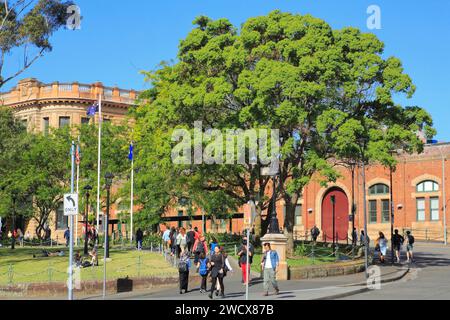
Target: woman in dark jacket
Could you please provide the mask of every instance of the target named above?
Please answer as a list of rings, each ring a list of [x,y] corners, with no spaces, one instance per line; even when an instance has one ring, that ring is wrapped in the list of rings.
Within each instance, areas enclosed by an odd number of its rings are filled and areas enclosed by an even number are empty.
[[[214,254],[212,254],[210,259],[212,283],[209,298],[213,300],[213,294],[215,290],[217,281],[219,281],[220,286],[221,290],[221,297],[223,298],[225,297],[224,290],[224,286],[223,282],[225,262],[224,256],[220,253],[220,249],[217,245],[215,248]]]

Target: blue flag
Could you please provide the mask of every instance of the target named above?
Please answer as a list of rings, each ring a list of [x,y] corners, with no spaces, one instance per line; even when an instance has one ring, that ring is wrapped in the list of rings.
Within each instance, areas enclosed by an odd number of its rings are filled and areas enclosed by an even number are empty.
[[[128,158],[130,161],[133,161],[133,154],[134,148],[133,144],[130,144],[130,146]]]
[[[98,102],[95,102],[93,105],[88,108],[87,112],[87,116],[92,117],[94,117],[97,112],[99,112],[99,106]]]

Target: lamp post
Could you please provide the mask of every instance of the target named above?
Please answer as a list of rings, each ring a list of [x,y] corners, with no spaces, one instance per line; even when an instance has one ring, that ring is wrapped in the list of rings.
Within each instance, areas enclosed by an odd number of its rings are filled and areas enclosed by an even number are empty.
[[[87,255],[88,253],[88,223],[89,205],[89,199],[90,193],[89,193],[93,188],[92,186],[88,185],[84,187],[86,197],[86,201],[85,220],[85,232],[84,251],[84,255]]]
[[[269,233],[272,234],[280,234],[280,230],[279,223],[277,216],[276,207],[276,197],[277,199],[276,192],[276,180],[277,176],[276,173],[273,177],[273,205],[270,223],[269,228]]]
[[[14,250],[15,250],[15,243],[16,239],[15,238],[15,214],[16,208],[17,192],[15,191],[13,191],[12,195],[13,207],[12,214],[13,212],[12,223],[12,236],[11,249]]]
[[[335,253],[336,251],[335,252],[336,245],[336,234],[335,225],[336,227],[335,220],[335,210],[336,198],[333,194],[333,196],[331,196],[332,210],[332,214],[333,232],[333,249]]]
[[[105,231],[105,257],[109,259],[109,223],[110,203],[110,191],[112,183],[114,176],[112,173],[106,173],[105,176],[105,183],[107,194],[107,204],[105,222],[105,227],[104,225]]]
[[[391,202],[390,209],[390,213],[391,233],[391,264],[394,265],[394,246],[393,242],[394,230],[394,209],[393,190],[393,168],[394,167],[390,166],[390,200],[391,198],[390,204]]]
[[[365,235],[364,239],[365,255],[365,276],[367,280],[369,276],[368,271],[368,262],[369,248],[368,237],[367,214],[367,203],[366,180],[366,161],[365,152],[367,145],[369,141],[367,137],[363,137],[359,139],[362,164],[363,191],[364,214],[364,231]]]
[[[355,239],[353,239],[353,237],[355,230],[355,220],[356,212],[355,193],[355,172],[357,163],[355,162],[353,162],[349,165],[351,166],[352,180],[352,227],[351,232],[353,244],[352,245],[354,248],[355,244]]]

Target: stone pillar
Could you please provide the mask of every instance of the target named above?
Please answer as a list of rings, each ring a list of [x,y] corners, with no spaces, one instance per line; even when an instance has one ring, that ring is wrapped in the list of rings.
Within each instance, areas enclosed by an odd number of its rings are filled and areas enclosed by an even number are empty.
[[[279,269],[277,273],[277,280],[288,280],[288,276],[287,253],[287,243],[288,239],[285,235],[281,234],[266,234],[261,240],[262,244],[267,243],[271,243],[272,250],[276,250],[279,256],[280,262]]]

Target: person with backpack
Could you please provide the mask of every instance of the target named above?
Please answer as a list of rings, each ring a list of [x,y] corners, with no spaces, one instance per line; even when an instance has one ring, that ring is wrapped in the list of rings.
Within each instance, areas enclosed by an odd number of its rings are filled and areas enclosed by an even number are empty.
[[[180,256],[180,260],[178,264],[179,278],[180,290],[180,294],[183,294],[184,289],[184,293],[188,293],[189,273],[189,272],[191,265],[190,257],[188,253],[186,252],[182,252],[184,253]]]
[[[195,242],[195,232],[192,227],[192,225],[189,226],[189,231],[187,233],[187,250],[190,252],[192,252],[192,249]]]
[[[212,237],[210,245],[210,252],[214,252],[215,251],[215,247],[218,246],[218,242],[215,237]]]
[[[247,263],[250,265],[249,270],[251,270],[251,266],[253,259],[254,250],[253,246],[249,243],[249,248],[247,248],[247,237],[244,237],[243,240],[242,245],[238,253],[239,259],[239,266],[241,267],[242,273],[242,282],[245,286],[247,283],[247,281],[250,281],[250,275],[247,274]],[[249,261],[247,261],[247,249],[249,252]]]
[[[199,274],[202,278],[201,284],[200,293],[206,293],[207,291],[207,277],[208,279],[210,265],[209,260],[206,256],[205,253],[201,253],[198,260],[197,267],[199,271]]]
[[[223,281],[224,275],[225,260],[223,255],[221,254],[220,249],[218,246],[215,248],[215,252],[211,255],[210,261],[211,269],[212,284],[209,296],[210,299],[213,299],[213,294],[215,290],[217,282],[218,281],[219,281],[221,292],[221,298],[225,298]]]
[[[233,269],[230,263],[228,258],[228,254],[226,252],[224,247],[223,246],[219,248],[221,255],[222,253],[224,265],[223,272],[223,280],[227,275],[228,272],[233,272]],[[217,282],[216,289],[216,296],[219,296],[221,289],[222,288],[224,293],[224,280],[221,288],[220,283],[221,282]]]
[[[401,248],[403,245],[405,239],[404,238],[404,237],[399,234],[399,230],[396,229],[394,232],[393,238],[392,240],[392,244],[395,251],[397,262],[398,263],[402,262],[401,261]]]
[[[317,240],[320,234],[320,231],[316,225],[311,229],[311,235],[313,242],[317,242]]]
[[[194,263],[197,264],[200,256],[203,252],[204,253],[206,257],[208,254],[208,250],[205,238],[202,234],[196,241],[194,245]]]
[[[406,233],[407,237],[407,263],[414,262],[413,255],[414,246],[415,240],[414,236],[411,233],[411,231],[407,231]]]

